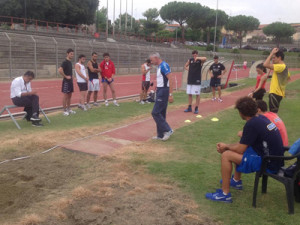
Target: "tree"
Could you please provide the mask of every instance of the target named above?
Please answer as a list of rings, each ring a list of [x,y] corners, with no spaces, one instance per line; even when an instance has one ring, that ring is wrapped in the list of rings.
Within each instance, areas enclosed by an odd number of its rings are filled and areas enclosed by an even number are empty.
[[[143,16],[147,18],[145,19],[141,19],[140,21],[143,27],[144,34],[147,36],[157,32],[163,29],[163,27],[159,20],[158,21],[159,14],[158,10],[155,8],[151,8],[149,9],[143,13]]]
[[[286,39],[290,37],[295,33],[295,29],[290,25],[286,23],[279,22],[275,22],[263,28],[263,31],[265,35],[269,36],[273,36],[277,46],[278,48],[280,43],[283,39]]]
[[[230,17],[226,26],[226,29],[236,32],[237,36],[240,42],[240,49],[242,45],[242,39],[246,34],[248,32],[257,29],[260,23],[258,19],[251,16],[239,15],[238,16]]]
[[[160,10],[160,15],[163,20],[168,23],[172,23],[173,21],[177,22],[180,26],[182,31],[182,36],[184,40],[184,24],[186,24],[187,20],[190,18],[193,11],[193,7],[195,4],[196,3],[181,2],[173,1],[175,2],[170,2],[162,7]]]
[[[107,13],[107,8],[102,7],[101,9],[96,11],[95,19],[96,31],[97,32],[105,31],[106,29]]]
[[[144,12],[143,15],[148,21],[153,21],[157,20],[157,19],[159,16],[159,11],[155,8],[150,8]]]
[[[130,29],[131,27],[131,14],[130,16],[127,12],[127,31],[129,31],[134,33],[138,33],[140,29],[140,25],[138,21],[133,17],[132,20],[132,30]],[[121,17],[121,31],[125,31],[125,25],[126,17],[126,13],[122,14]],[[120,19],[120,18],[119,18],[115,20],[115,29],[117,30],[119,29]]]

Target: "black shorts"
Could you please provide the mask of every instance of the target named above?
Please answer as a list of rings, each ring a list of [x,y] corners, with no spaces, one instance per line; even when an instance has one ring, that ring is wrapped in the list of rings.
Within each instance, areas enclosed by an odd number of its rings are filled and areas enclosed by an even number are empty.
[[[211,78],[210,82],[210,86],[212,87],[216,87],[221,86],[221,78]]]
[[[144,90],[148,91],[150,87],[150,81],[142,81],[142,90]]]
[[[266,92],[266,90],[264,89],[259,89],[257,92],[253,93],[253,98],[256,100],[262,100],[264,96],[264,95]]]
[[[278,113],[279,108],[280,104],[281,101],[283,97],[272,93],[270,94],[269,95],[269,109],[271,112]]]
[[[74,92],[73,80],[71,79],[72,80],[68,80],[64,79],[62,83],[62,92],[68,94],[66,93],[70,93]]]
[[[80,91],[87,91],[88,89],[88,85],[85,81],[85,83],[77,83]]]

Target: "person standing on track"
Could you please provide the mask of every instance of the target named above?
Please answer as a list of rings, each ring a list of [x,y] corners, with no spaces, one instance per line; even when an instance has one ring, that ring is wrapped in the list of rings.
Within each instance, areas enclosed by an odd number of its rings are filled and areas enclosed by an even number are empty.
[[[223,76],[226,72],[226,69],[224,65],[218,61],[219,59],[218,55],[214,56],[214,63],[210,66],[209,71],[211,77],[210,84],[212,91],[213,96],[212,101],[214,101],[223,102],[223,100],[221,98],[221,82],[222,74]],[[218,99],[216,99],[215,95],[215,91],[216,87],[218,90]]]
[[[62,63],[58,71],[60,71],[59,72],[63,78],[62,87],[62,91],[64,95],[63,98],[63,107],[64,111],[63,115],[65,116],[69,116],[71,114],[76,114],[76,112],[72,110],[71,110],[70,106],[71,102],[72,94],[74,91],[72,73],[73,75],[72,64],[71,60],[72,60],[74,56],[74,52],[72,49],[68,49],[67,52],[67,56],[65,60]]]
[[[141,70],[143,75],[142,76],[142,90],[140,96],[140,104],[145,104],[146,101],[147,103],[147,94],[150,87],[150,79],[151,63],[150,59],[147,59],[144,64],[141,65]]]
[[[188,108],[183,112],[192,112],[192,105],[193,95],[196,95],[196,102],[195,109],[194,113],[197,114],[199,113],[199,109],[201,89],[201,82],[202,76],[201,72],[203,63],[208,59],[205,57],[199,57],[198,55],[198,51],[194,50],[192,53],[193,57],[188,60],[185,65],[185,68],[188,72],[187,87],[186,92],[190,98],[188,99],[189,103]]]
[[[99,106],[98,102],[97,104],[98,91],[100,91],[99,72],[100,74],[101,70],[98,65],[97,61],[97,57],[98,57],[96,52],[94,52],[93,51],[91,60],[87,63],[88,73],[89,80],[88,83],[87,105],[88,108],[91,108],[90,104],[89,104],[92,93],[94,93],[93,98],[94,98],[94,102],[93,105],[95,106]]]
[[[86,69],[84,65],[86,59],[85,55],[79,55],[78,60],[78,61],[75,65],[75,71],[77,82],[80,92],[80,102],[78,106],[78,108],[80,108],[85,111],[87,111],[87,109],[85,105],[86,96],[88,88],[87,81],[88,83],[88,78],[86,73]]]
[[[105,102],[105,106],[108,106],[109,104],[107,98],[107,88],[109,85],[112,94],[113,100],[113,102],[115,106],[119,106],[118,102],[117,104],[115,89],[114,84],[115,66],[114,64],[110,59],[110,57],[109,53],[104,53],[103,55],[104,59],[100,64],[101,73],[102,77],[103,91],[103,95]]]
[[[285,97],[285,92],[286,86],[288,82],[290,79],[290,74],[288,70],[288,68],[284,62],[284,53],[277,48],[274,48],[266,60],[263,65],[267,68],[273,70],[273,73],[270,86],[269,97],[269,108],[271,112],[278,113],[280,103],[283,97]],[[271,60],[273,60],[273,64],[271,64]]]
[[[33,72],[31,71],[27,71],[24,75],[16,78],[12,81],[11,87],[11,91],[10,96],[12,101],[14,105],[22,107],[25,107],[24,110],[27,113],[25,117],[27,121],[32,121],[32,126],[40,127],[43,126],[40,122],[41,120],[39,117],[39,96],[38,96],[36,91],[32,91],[31,86],[31,82],[34,78],[35,76]]]
[[[171,71],[170,66],[166,62],[162,60],[159,53],[152,53],[150,56],[151,63],[158,66],[157,71],[157,82],[156,99],[155,104],[153,108],[152,115],[156,123],[157,129],[157,136],[153,137],[153,139],[167,141],[173,133],[173,131],[169,125],[166,121],[166,114],[167,110],[168,102],[173,103],[173,83]]]

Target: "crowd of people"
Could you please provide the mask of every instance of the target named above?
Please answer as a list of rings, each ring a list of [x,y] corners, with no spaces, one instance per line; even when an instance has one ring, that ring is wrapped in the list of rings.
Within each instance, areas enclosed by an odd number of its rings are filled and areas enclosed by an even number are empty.
[[[258,65],[256,69],[258,74],[255,89],[247,96],[242,96],[237,101],[235,107],[238,111],[241,118],[246,121],[243,130],[238,133],[240,139],[239,143],[228,144],[221,142],[217,144],[217,150],[221,155],[221,182],[222,188],[206,194],[206,198],[213,201],[232,202],[230,187],[240,190],[243,189],[241,177],[242,173],[249,173],[261,170],[262,157],[266,155],[282,156],[284,152],[284,146],[288,145],[288,138],[286,128],[283,122],[277,114],[279,110],[280,103],[285,95],[285,88],[290,78],[290,74],[284,60],[284,53],[275,47],[264,62]],[[151,84],[150,73],[152,64],[157,67],[156,78],[156,98],[152,112],[152,116],[156,124],[157,134],[152,139],[166,141],[174,132],[166,120],[168,103],[173,103],[173,81],[170,66],[161,57],[159,53],[152,53],[141,67],[142,77],[142,88],[140,96],[140,103],[145,104],[149,88]],[[75,68],[75,72],[80,93],[80,102],[78,106],[83,110],[91,109],[90,98],[93,94],[93,105],[98,107],[97,98],[100,87],[99,76],[101,76],[105,105],[108,106],[107,95],[107,88],[111,88],[114,106],[120,106],[117,102],[114,85],[115,67],[108,53],[103,54],[104,59],[99,65],[97,61],[97,53],[93,52],[91,60],[87,63],[88,73],[87,75],[85,65],[86,56],[79,55]],[[11,99],[15,105],[24,107],[27,114],[26,119],[36,126],[40,126],[39,111],[39,98],[36,92],[32,91],[30,83],[34,76],[34,72],[28,71],[24,75],[13,80],[11,87]],[[188,72],[187,83],[188,107],[184,112],[192,112],[193,95],[196,95],[195,114],[199,114],[199,109],[201,89],[202,67],[207,58],[199,56],[197,51],[192,51],[192,57],[185,63],[185,68]],[[72,60],[74,53],[72,49],[68,49],[66,58],[60,66],[59,71],[63,78],[62,84],[64,116],[76,113],[69,107],[73,91]],[[226,72],[225,66],[219,62],[219,58],[215,55],[213,64],[209,67],[209,73],[211,77],[210,84],[213,96],[212,101],[222,102],[221,95],[221,80]],[[282,160],[270,160],[268,164],[268,171],[276,174],[283,164]],[[267,69],[273,70],[270,86],[269,97],[269,110],[266,102],[262,100],[266,92],[265,86],[269,76]],[[218,91],[218,98],[214,97],[216,87]]]

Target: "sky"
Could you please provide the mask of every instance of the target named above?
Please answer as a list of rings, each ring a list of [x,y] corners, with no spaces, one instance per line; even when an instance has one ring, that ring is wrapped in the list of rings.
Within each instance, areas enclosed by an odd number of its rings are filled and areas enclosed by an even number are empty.
[[[244,15],[257,17],[261,24],[267,24],[278,21],[288,23],[300,23],[300,0],[218,0],[218,8],[224,11],[230,16],[234,16],[242,14]],[[133,0],[133,16],[138,19],[143,18],[142,14],[149,8],[157,8],[158,10],[164,5],[174,0]],[[120,1],[121,1],[122,5],[122,15],[126,10],[126,0],[113,0],[108,0],[109,15],[109,19],[113,19],[113,6],[115,1],[115,8],[116,12],[115,17],[116,19],[120,13]],[[180,0],[186,2],[196,2],[214,9],[216,9],[217,5],[217,0]],[[132,6],[132,0],[127,0],[127,10],[128,14],[131,14]],[[107,0],[100,0],[100,8],[104,6],[105,8],[107,5]]]

